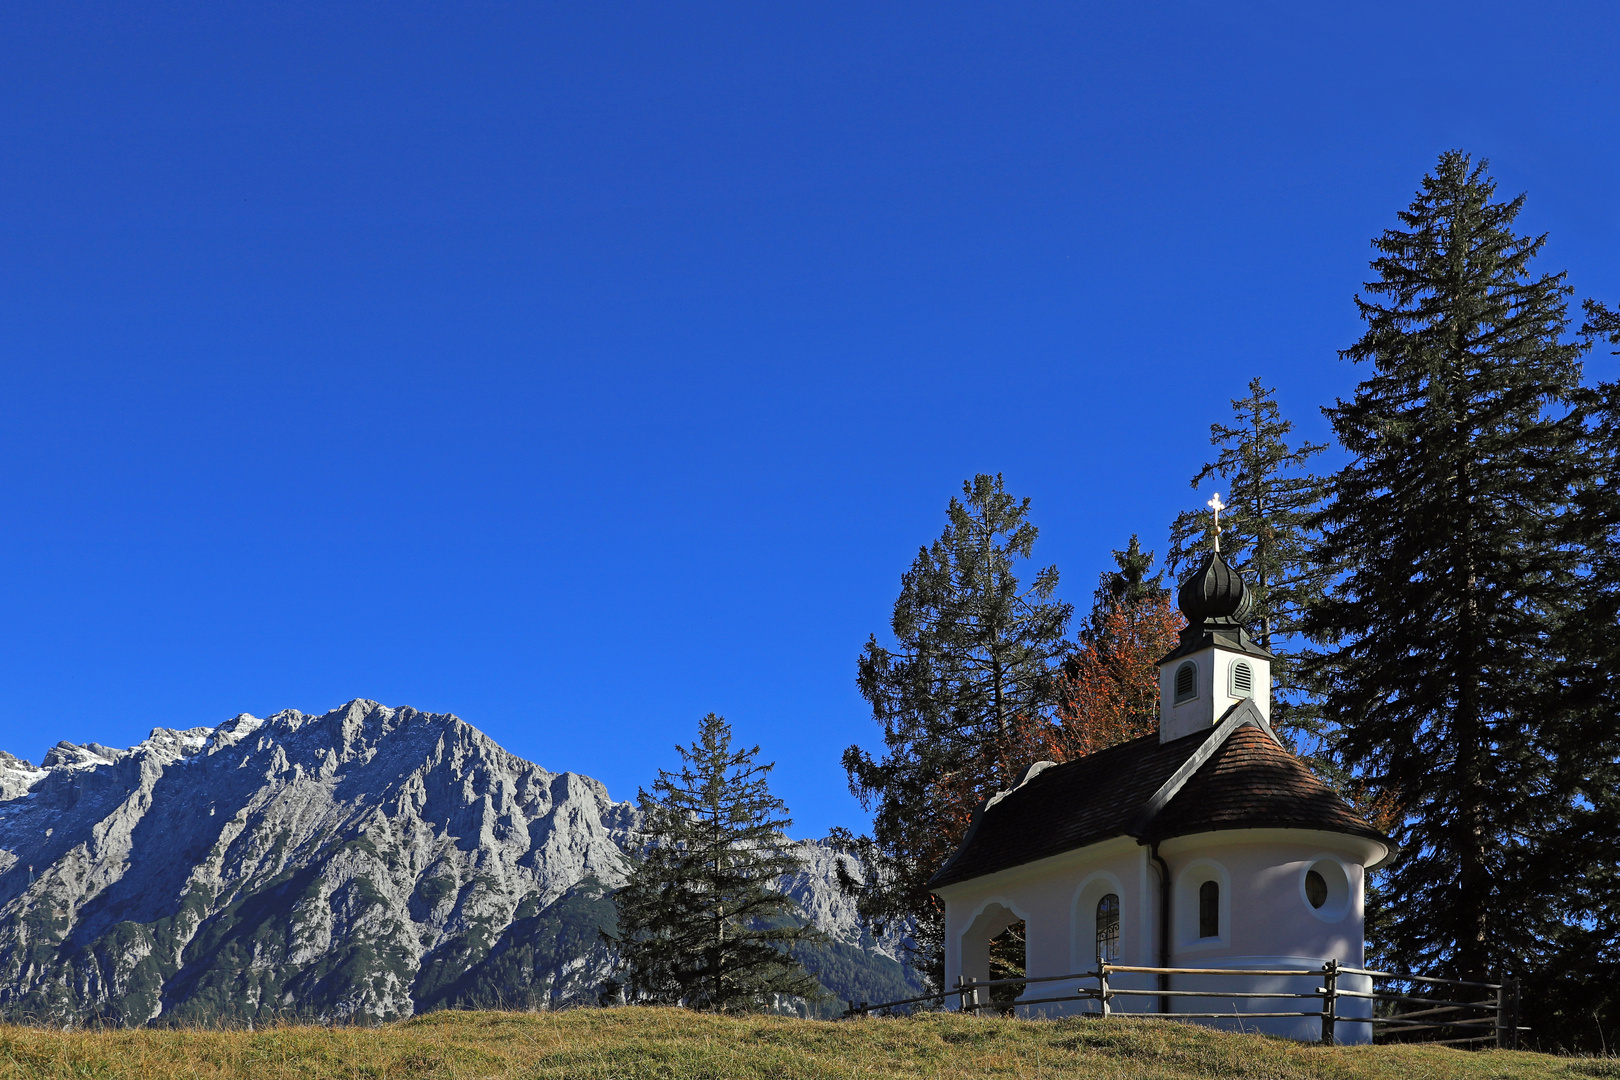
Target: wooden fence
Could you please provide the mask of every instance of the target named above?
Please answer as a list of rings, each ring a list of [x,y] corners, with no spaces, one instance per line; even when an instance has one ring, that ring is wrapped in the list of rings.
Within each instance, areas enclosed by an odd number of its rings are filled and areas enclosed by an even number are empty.
[[[960,1011],[1012,1013],[1017,1008],[1064,1002],[1089,1001],[1098,1003],[1098,1010],[1080,1015],[1103,1016],[1115,1014],[1114,1001],[1136,997],[1158,998],[1162,1010],[1175,998],[1235,1000],[1311,1001],[1315,1008],[1280,1011],[1225,1012],[1121,1011],[1117,1015],[1185,1020],[1211,1019],[1320,1018],[1320,1043],[1334,1045],[1340,1025],[1371,1024],[1375,1037],[1384,1042],[1418,1041],[1446,1045],[1492,1044],[1517,1050],[1521,1031],[1518,980],[1509,977],[1500,983],[1486,983],[1353,968],[1331,959],[1316,969],[1171,968],[1102,964],[1094,971],[1062,975],[984,980],[960,979],[951,991],[877,1004],[850,1001],[844,1018],[892,1013],[898,1008],[936,1005],[942,1009],[950,998],[958,998]],[[1243,978],[1315,977],[1321,984],[1307,992],[1119,988],[1110,981],[1117,974]],[[1004,988],[1077,981],[1094,981],[1097,987],[1049,996],[1023,997],[1015,1001],[979,1000],[984,992]],[[1372,1016],[1344,1015],[1339,1004],[1344,999],[1371,1000]],[[1341,976],[1367,976],[1372,991],[1349,990],[1340,985]]]

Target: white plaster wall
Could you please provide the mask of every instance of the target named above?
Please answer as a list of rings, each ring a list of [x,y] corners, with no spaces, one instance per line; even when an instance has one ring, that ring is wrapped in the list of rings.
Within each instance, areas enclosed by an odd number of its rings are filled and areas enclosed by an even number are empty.
[[[1173,886],[1172,966],[1206,966],[1204,960],[1230,956],[1287,954],[1337,958],[1353,966],[1362,966],[1365,861],[1382,854],[1380,846],[1353,837],[1311,831],[1278,829],[1213,832],[1166,841],[1159,851],[1170,866]],[[1319,861],[1326,861],[1344,872],[1348,893],[1339,904],[1329,903],[1322,910],[1312,909],[1304,894],[1304,875]],[[1223,881],[1220,935],[1214,939],[1198,938],[1198,888],[1206,878]]]
[[[1277,829],[1214,832],[1167,841],[1161,848],[1173,881],[1171,967],[1318,968],[1330,957],[1351,968],[1363,966],[1365,865],[1383,855],[1381,845],[1339,834]],[[1175,976],[1171,989],[1309,992],[1320,984],[1319,978]],[[1183,998],[1172,1001],[1172,1012],[1234,1011],[1249,1012],[1317,1010],[1316,1003],[1297,999],[1235,999]],[[1208,1021],[1215,1026],[1306,1039],[1319,1038],[1320,1021],[1314,1017]],[[1214,938],[1199,938],[1198,890],[1205,879],[1221,882],[1220,933]],[[1305,896],[1305,873],[1319,864],[1326,878],[1342,873],[1342,885],[1321,909],[1313,909]],[[1337,1030],[1338,1042],[1370,1042],[1370,1024],[1342,1023]],[[1340,998],[1340,1017],[1370,1017],[1370,1001]],[[1341,989],[1370,990],[1370,979],[1360,976],[1342,978]]]
[[[1160,742],[1166,742],[1214,726],[1217,719],[1242,698],[1232,696],[1230,673],[1233,664],[1242,661],[1251,665],[1254,687],[1253,700],[1268,724],[1270,705],[1270,677],[1268,661],[1219,648],[1213,647],[1163,665],[1159,672],[1161,705]],[[1192,662],[1198,670],[1197,697],[1177,705],[1174,699],[1175,674],[1184,662]]]
[[[1147,864],[1147,850],[1128,838],[1121,838],[942,890],[946,904],[946,986],[954,986],[961,975],[987,978],[985,953],[978,940],[1001,909],[1019,914],[1026,926],[1026,973],[1032,977],[1073,974],[1095,970],[1095,903],[1107,891],[1120,896],[1120,964],[1152,964],[1156,877]],[[1028,985],[1020,1000],[1065,996],[1079,987],[1095,988],[1095,980],[1068,980]],[[1028,1015],[1063,1015],[1078,1011],[1096,1011],[1094,1002],[1042,1003],[1021,1011]],[[1131,1003],[1133,1011],[1151,1011],[1152,1007]],[[1152,976],[1130,976],[1135,982]]]
[[[1171,869],[1172,889],[1171,967],[1319,968],[1330,956],[1353,968],[1363,965],[1364,865],[1384,855],[1380,845],[1338,834],[1276,829],[1215,832],[1166,841],[1159,852]],[[982,933],[992,921],[997,932],[1014,916],[1026,920],[1026,968],[1031,977],[1087,972],[1094,969],[1094,906],[1104,891],[1117,891],[1121,901],[1121,964],[1148,966],[1159,964],[1157,930],[1158,875],[1146,848],[1129,838],[1120,838],[940,890],[946,905],[946,986],[963,974],[986,977]],[[1307,992],[1320,984],[1319,978],[1176,976],[1171,988]],[[1173,999],[1172,1012],[1316,1010],[1315,1002],[1296,999],[1189,999]],[[1320,1020],[1311,1017],[1209,1022],[1215,1025],[1307,1039],[1319,1037]],[[1198,888],[1205,879],[1221,883],[1220,933],[1212,939],[1198,937]],[[1315,865],[1342,872],[1342,886],[1321,910],[1311,908],[1304,891],[1305,873]],[[1020,1000],[1030,1002],[1096,986],[1094,979],[1028,985]],[[1020,1011],[1026,1015],[1053,1015],[1096,1010],[1095,1002],[1031,1004]],[[1158,996],[1154,994],[1114,998],[1114,1012],[1158,1011]],[[1115,990],[1157,990],[1156,976],[1121,973],[1113,982]],[[1340,1042],[1369,1042],[1371,1025],[1340,1023]],[[1340,1017],[1370,1016],[1370,1002],[1340,998]],[[1369,989],[1364,977],[1344,977],[1343,989]]]

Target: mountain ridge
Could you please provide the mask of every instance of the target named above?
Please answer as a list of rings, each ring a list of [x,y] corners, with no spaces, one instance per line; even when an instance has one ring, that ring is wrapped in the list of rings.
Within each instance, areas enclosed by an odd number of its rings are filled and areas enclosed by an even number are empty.
[[[591,1003],[613,960],[597,931],[612,922],[611,889],[624,880],[621,853],[636,841],[637,809],[583,773],[552,773],[507,751],[461,718],[357,699],[319,716],[286,709],[262,720],[243,713],[213,728],[159,729],[129,750],[58,742],[39,765],[0,753],[0,1016],[70,1022],[97,1019],[130,1025],[281,1017],[382,1020],[469,1002],[551,1007]],[[832,938],[821,952],[803,957],[833,994],[861,997],[917,984],[897,961],[899,942],[864,935],[833,877],[838,854],[824,844],[805,840],[806,867],[781,885]]]

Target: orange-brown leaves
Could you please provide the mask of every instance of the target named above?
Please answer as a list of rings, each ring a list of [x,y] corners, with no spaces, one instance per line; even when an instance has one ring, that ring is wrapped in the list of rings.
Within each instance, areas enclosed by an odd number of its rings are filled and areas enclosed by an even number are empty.
[[[1063,761],[1081,757],[1156,730],[1158,712],[1158,660],[1175,647],[1184,620],[1167,595],[1132,603],[1112,604],[1097,611],[1078,651],[1065,665],[1060,678],[1059,724],[1046,733],[1050,760]]]

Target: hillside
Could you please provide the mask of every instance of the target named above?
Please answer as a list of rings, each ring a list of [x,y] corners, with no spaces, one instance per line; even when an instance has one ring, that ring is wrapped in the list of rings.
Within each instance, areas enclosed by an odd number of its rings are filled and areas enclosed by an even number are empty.
[[[407,1077],[424,1080],[466,1078],[754,1078],[784,1080],[853,1077],[1086,1077],[1101,1080],[1148,1078],[1329,1078],[1333,1080],[1532,1080],[1620,1078],[1620,1060],[1572,1059],[1530,1053],[1414,1047],[1327,1048],[1156,1021],[1013,1021],[948,1015],[838,1023],[775,1017],[728,1018],[667,1009],[619,1008],[532,1014],[445,1011],[377,1028],[290,1026],[252,1032],[211,1030],[53,1031],[34,1028],[0,1028],[0,1080],[77,1080],[84,1077],[127,1076],[150,1080],[282,1080]]]
[[[159,730],[130,750],[59,743],[39,766],[0,754],[0,1017],[40,1021],[180,1024],[289,1018],[384,1021],[451,1006],[559,1007],[592,1003],[611,962],[597,931],[614,917],[609,891],[622,881],[621,849],[634,839],[638,811],[586,775],[550,772],[509,753],[457,717],[356,701],[317,718],[290,710],[261,720],[244,714],[214,729]],[[863,935],[833,877],[836,853],[806,841],[806,867],[781,885],[833,939],[804,955],[833,998],[887,999],[909,995],[916,983],[895,959],[898,943]]]

